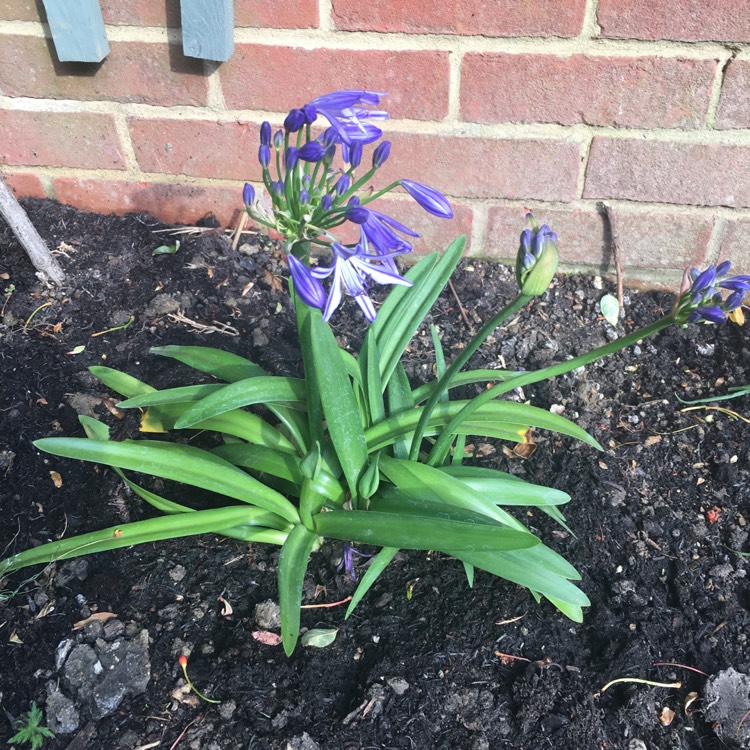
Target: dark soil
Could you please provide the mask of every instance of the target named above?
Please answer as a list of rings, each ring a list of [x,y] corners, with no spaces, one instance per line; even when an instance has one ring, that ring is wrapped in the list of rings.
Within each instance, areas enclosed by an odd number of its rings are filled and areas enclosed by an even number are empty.
[[[14,733],[11,722],[66,683],[55,667],[60,642],[99,644],[147,630],[150,678],[144,692],[127,697],[112,714],[95,720],[82,711],[77,730],[47,742],[47,748],[174,747],[237,749],[442,748],[715,749],[748,743],[750,719],[742,716],[744,675],[750,674],[750,581],[746,579],[750,502],[750,449],[747,437],[748,396],[715,404],[728,410],[688,410],[675,398],[698,399],[750,382],[750,327],[672,328],[584,371],[529,388],[523,396],[540,407],[562,409],[606,446],[603,454],[571,440],[538,433],[538,449],[530,459],[510,458],[497,441],[476,441],[481,460],[572,494],[565,513],[575,538],[539,517],[527,518],[532,528],[583,572],[582,587],[593,602],[580,626],[569,621],[547,604],[537,606],[527,592],[479,571],[472,591],[455,559],[421,553],[401,553],[347,622],[342,607],[304,610],[303,627],[339,627],[336,643],[324,649],[298,648],[292,657],[255,639],[255,605],[276,597],[276,549],[211,537],[192,538],[86,557],[86,565],[63,563],[10,575],[0,612],[0,742]],[[195,382],[190,370],[147,352],[155,344],[205,344],[241,353],[274,373],[299,373],[300,366],[280,255],[274,245],[256,236],[235,252],[224,234],[214,231],[182,236],[178,253],[153,256],[154,247],[173,242],[149,216],[105,217],[31,199],[24,205],[49,246],[59,248],[69,283],[60,291],[42,285],[8,229],[0,224],[0,510],[0,551],[9,554],[53,539],[145,517],[151,513],[110,470],[39,453],[31,440],[48,435],[83,435],[76,414],[92,413],[110,426],[115,440],[135,433],[135,415],[119,418],[110,395],[86,369],[104,363],[158,386]],[[672,305],[671,294],[629,291],[626,318],[615,331],[598,314],[597,303],[610,283],[582,276],[564,277],[482,348],[475,366],[539,368],[651,321]],[[455,290],[475,327],[514,294],[508,269],[482,261],[469,261],[454,278]],[[312,559],[306,585],[306,603],[336,602],[352,592],[354,585],[337,567],[342,548],[328,543]],[[432,313],[449,359],[469,336],[454,295],[446,291]],[[431,377],[434,355],[426,326],[410,346],[407,369],[415,382]],[[335,331],[343,345],[357,345],[365,331],[360,314],[351,303],[335,318]],[[183,690],[177,657],[189,651],[191,680],[222,705],[206,704]],[[112,612],[118,620],[73,631],[73,624],[97,612]],[[601,687],[622,676],[683,685],[670,688],[630,682]],[[222,615],[220,596],[231,603],[233,615]],[[131,319],[131,326],[96,336]]]

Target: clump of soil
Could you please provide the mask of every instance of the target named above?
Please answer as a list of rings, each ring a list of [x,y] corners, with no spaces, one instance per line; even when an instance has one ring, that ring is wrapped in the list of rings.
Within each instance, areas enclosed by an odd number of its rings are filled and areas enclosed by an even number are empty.
[[[584,370],[527,389],[521,396],[576,420],[606,447],[603,454],[567,439],[538,432],[535,455],[521,460],[492,440],[475,441],[480,460],[573,495],[565,513],[574,537],[536,514],[527,519],[533,530],[578,567],[592,605],[579,626],[514,586],[477,571],[475,587],[469,590],[460,563],[438,555],[401,553],[347,622],[340,607],[303,610],[303,627],[339,628],[335,644],[323,649],[300,648],[287,660],[280,648],[257,640],[256,605],[275,599],[276,549],[207,536],[133,548],[11,575],[0,603],[0,741],[13,735],[12,722],[37,701],[58,733],[48,748],[172,746],[213,749],[350,748],[631,748],[716,748],[738,746],[748,738],[737,689],[749,675],[750,585],[747,574],[750,456],[747,438],[748,396],[687,412],[681,401],[717,395],[749,381],[750,327],[733,325],[672,329]],[[115,440],[135,433],[136,416],[118,412],[115,399],[86,369],[102,363],[160,387],[194,381],[188,369],[148,353],[157,344],[205,344],[242,354],[275,374],[300,374],[300,361],[279,250],[260,236],[247,237],[236,251],[216,229],[181,236],[178,253],[151,255],[165,240],[164,227],[147,216],[105,217],[30,199],[24,204],[45,241],[58,252],[69,278],[61,290],[42,285],[6,226],[0,224],[0,446],[1,549],[6,555],[53,539],[149,516],[146,507],[108,469],[40,454],[31,441],[48,435],[82,435],[77,414],[90,413],[108,424]],[[567,276],[490,339],[471,364],[478,367],[537,368],[589,349],[662,315],[674,301],[670,294],[629,291],[625,319],[617,330],[600,318],[597,305],[610,283],[582,276]],[[434,357],[427,323],[437,324],[449,360],[478,326],[515,293],[511,271],[483,260],[465,261],[453,281],[457,297],[446,291],[408,349],[407,371],[415,383],[432,377]],[[341,546],[327,543],[312,559],[305,589],[307,603],[336,602],[356,586],[338,567]],[[357,347],[366,329],[355,305],[349,303],[333,322],[340,343]],[[191,680],[220,705],[204,703],[185,688],[177,658],[188,652]],[[133,683],[102,688],[103,669],[131,673]],[[670,689],[632,682],[601,688],[618,676],[681,684]],[[116,654],[136,653],[131,671],[121,669]],[[739,676],[722,693],[728,670]],[[81,670],[65,666],[75,651]],[[733,705],[719,706],[730,691]]]

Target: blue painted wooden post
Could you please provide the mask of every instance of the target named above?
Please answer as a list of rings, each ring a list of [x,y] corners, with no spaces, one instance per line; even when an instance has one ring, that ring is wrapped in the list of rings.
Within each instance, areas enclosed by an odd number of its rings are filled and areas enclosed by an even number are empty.
[[[98,0],[43,0],[47,18],[58,58],[61,62],[70,61],[98,63],[110,52],[100,6]]]
[[[217,61],[227,61],[233,53],[234,43],[233,39],[234,25],[233,0],[181,0],[181,11],[183,46],[185,56]]]

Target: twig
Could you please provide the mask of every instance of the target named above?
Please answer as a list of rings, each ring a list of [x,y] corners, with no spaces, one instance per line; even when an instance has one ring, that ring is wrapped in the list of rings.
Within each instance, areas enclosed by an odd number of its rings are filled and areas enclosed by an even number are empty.
[[[190,727],[191,726],[198,721],[202,720],[203,716],[204,715],[200,714],[197,716],[186,725],[180,734],[175,741],[170,747],[170,750],[174,750],[185,734]]]
[[[669,688],[678,688],[682,687],[682,683],[678,681],[670,683],[659,682],[638,678],[625,677],[621,678],[617,678],[609,682],[601,688],[601,693],[605,692],[610,686],[621,683],[632,683],[643,684],[651,686]]]
[[[336,602],[330,603],[317,604],[301,605],[300,609],[328,608],[336,607],[348,602],[352,600],[352,596],[347,596],[346,598]]]
[[[688,670],[692,671],[705,677],[709,676],[707,673],[701,670],[694,667],[677,663],[667,662],[654,662],[653,665],[655,667],[663,666],[678,667]]]
[[[234,252],[237,248],[248,219],[248,214],[245,212],[243,212],[240,217],[238,224],[233,234],[231,247]]]
[[[474,336],[475,330],[468,317],[466,308],[463,305],[450,278],[448,284],[450,290],[458,306],[462,318],[471,334]]]
[[[40,274],[44,275],[56,284],[61,285],[65,278],[65,274],[61,266],[53,256],[10,189],[6,185],[2,178],[0,178],[0,213],[5,219],[34,266]]]
[[[605,211],[610,228],[612,251],[616,269],[617,287],[617,300],[622,311],[624,303],[622,261],[616,230],[613,209],[604,201],[602,205]]]

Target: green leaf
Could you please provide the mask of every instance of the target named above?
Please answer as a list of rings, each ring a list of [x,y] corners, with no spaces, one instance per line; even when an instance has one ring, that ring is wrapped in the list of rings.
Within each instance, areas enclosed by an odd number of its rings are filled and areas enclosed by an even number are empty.
[[[312,337],[312,328],[313,318],[322,318],[320,311],[315,311],[302,302],[297,295],[293,293],[301,353],[304,366],[310,441],[309,446],[313,446],[316,442],[322,444],[324,439],[324,424],[323,411],[319,386],[319,374],[316,370]],[[290,281],[290,285],[293,290],[293,282]]]
[[[360,361],[360,367],[362,380],[367,399],[367,412],[369,416],[369,423],[373,424],[385,418],[385,409],[380,374],[380,357],[376,338],[370,329],[364,339]]]
[[[304,405],[306,395],[304,380],[287,377],[266,376],[247,379],[225,386],[201,399],[177,420],[175,427],[179,429],[191,427],[198,423],[238,408],[257,404],[284,403],[296,406]],[[135,400],[155,398],[156,393]]]
[[[368,460],[367,446],[358,409],[350,381],[345,371],[338,345],[329,327],[319,315],[311,315],[311,338],[314,367],[318,381],[318,387],[329,434],[348,484],[351,494],[356,497],[358,482]]]
[[[385,547],[428,550],[442,550],[449,544],[452,549],[488,552],[492,551],[520,549],[536,545],[540,542],[534,535],[500,526],[479,523],[455,521],[404,514],[368,511],[332,511],[319,514],[315,519],[316,531],[322,536]]]
[[[388,407],[388,415],[392,417],[413,407],[414,402],[405,370],[400,361],[395,368],[387,387]],[[393,443],[393,455],[398,458],[408,458],[411,441],[403,439],[396,439]]]
[[[258,506],[274,513],[291,523],[299,523],[299,517],[296,509],[286,498],[231,464],[208,452],[192,446],[145,440],[134,441],[110,442],[77,438],[44,438],[33,443],[38,449],[60,456],[99,463],[153,475],[198,487]]]
[[[458,387],[478,383],[500,382],[508,380],[518,375],[517,371],[481,369],[463,372],[456,374],[449,384],[449,390]],[[428,399],[437,386],[438,382],[436,379],[414,389],[412,395],[415,404],[417,404]]]
[[[141,408],[174,404],[193,403],[225,389],[228,385],[220,384],[202,384],[197,385],[178,387],[162,390],[153,389],[120,402],[116,405],[121,408]]]
[[[599,304],[601,312],[605,319],[614,327],[616,327],[619,321],[620,307],[618,299],[610,294],[606,294],[601,299]]]
[[[111,368],[103,366],[93,366],[88,368],[90,372],[102,382],[106,387],[127,398],[138,396],[153,392],[157,389],[127,374]]]
[[[265,536],[264,541],[276,540],[279,544],[287,534],[281,530],[269,528],[278,522],[278,516],[261,509],[241,505],[216,509],[164,516],[112,527],[44,544],[12,556],[0,562],[0,578],[11,571],[32,565],[46,563],[151,542],[206,533],[220,533],[227,528],[248,526],[259,527],[258,531],[271,532]]]
[[[431,336],[435,350],[436,368],[436,374],[438,378],[442,377],[446,370],[445,358],[437,327],[431,323],[430,326],[430,330]],[[441,402],[445,402],[449,401],[449,395],[446,389],[446,392],[442,394],[439,400]]]
[[[335,628],[331,629],[312,629],[305,632],[301,638],[301,645],[304,647],[324,648],[330,645],[336,640],[338,629]]]
[[[397,554],[399,550],[397,547],[384,547],[370,562],[365,573],[360,582],[354,594],[345,614],[345,620],[349,617],[361,600],[366,594],[377,579]]]
[[[429,255],[406,273],[405,277],[415,283],[411,288],[399,286],[392,290],[379,310],[378,317],[371,327],[374,332],[381,354],[381,381],[385,388],[407,345],[414,335],[455,269],[462,255],[467,237],[461,236],[455,240],[436,261]]]
[[[464,561],[462,562],[467,579],[468,584],[471,589],[474,585],[474,575],[475,571],[474,566],[469,564]]]
[[[210,375],[220,380],[232,382],[253,377],[264,376],[269,374],[256,364],[240,356],[216,348],[200,346],[171,346],[151,347],[150,353],[174,359],[192,368]]]
[[[310,532],[300,524],[292,529],[280,552],[278,567],[278,583],[282,639],[285,652],[289,657],[294,650],[299,637],[300,623],[300,611],[304,579],[310,555],[318,539],[317,535]]]
[[[152,252],[152,256],[155,256],[163,254],[173,254],[177,253],[180,247],[180,241],[177,239],[173,245],[162,245],[156,248]]]

